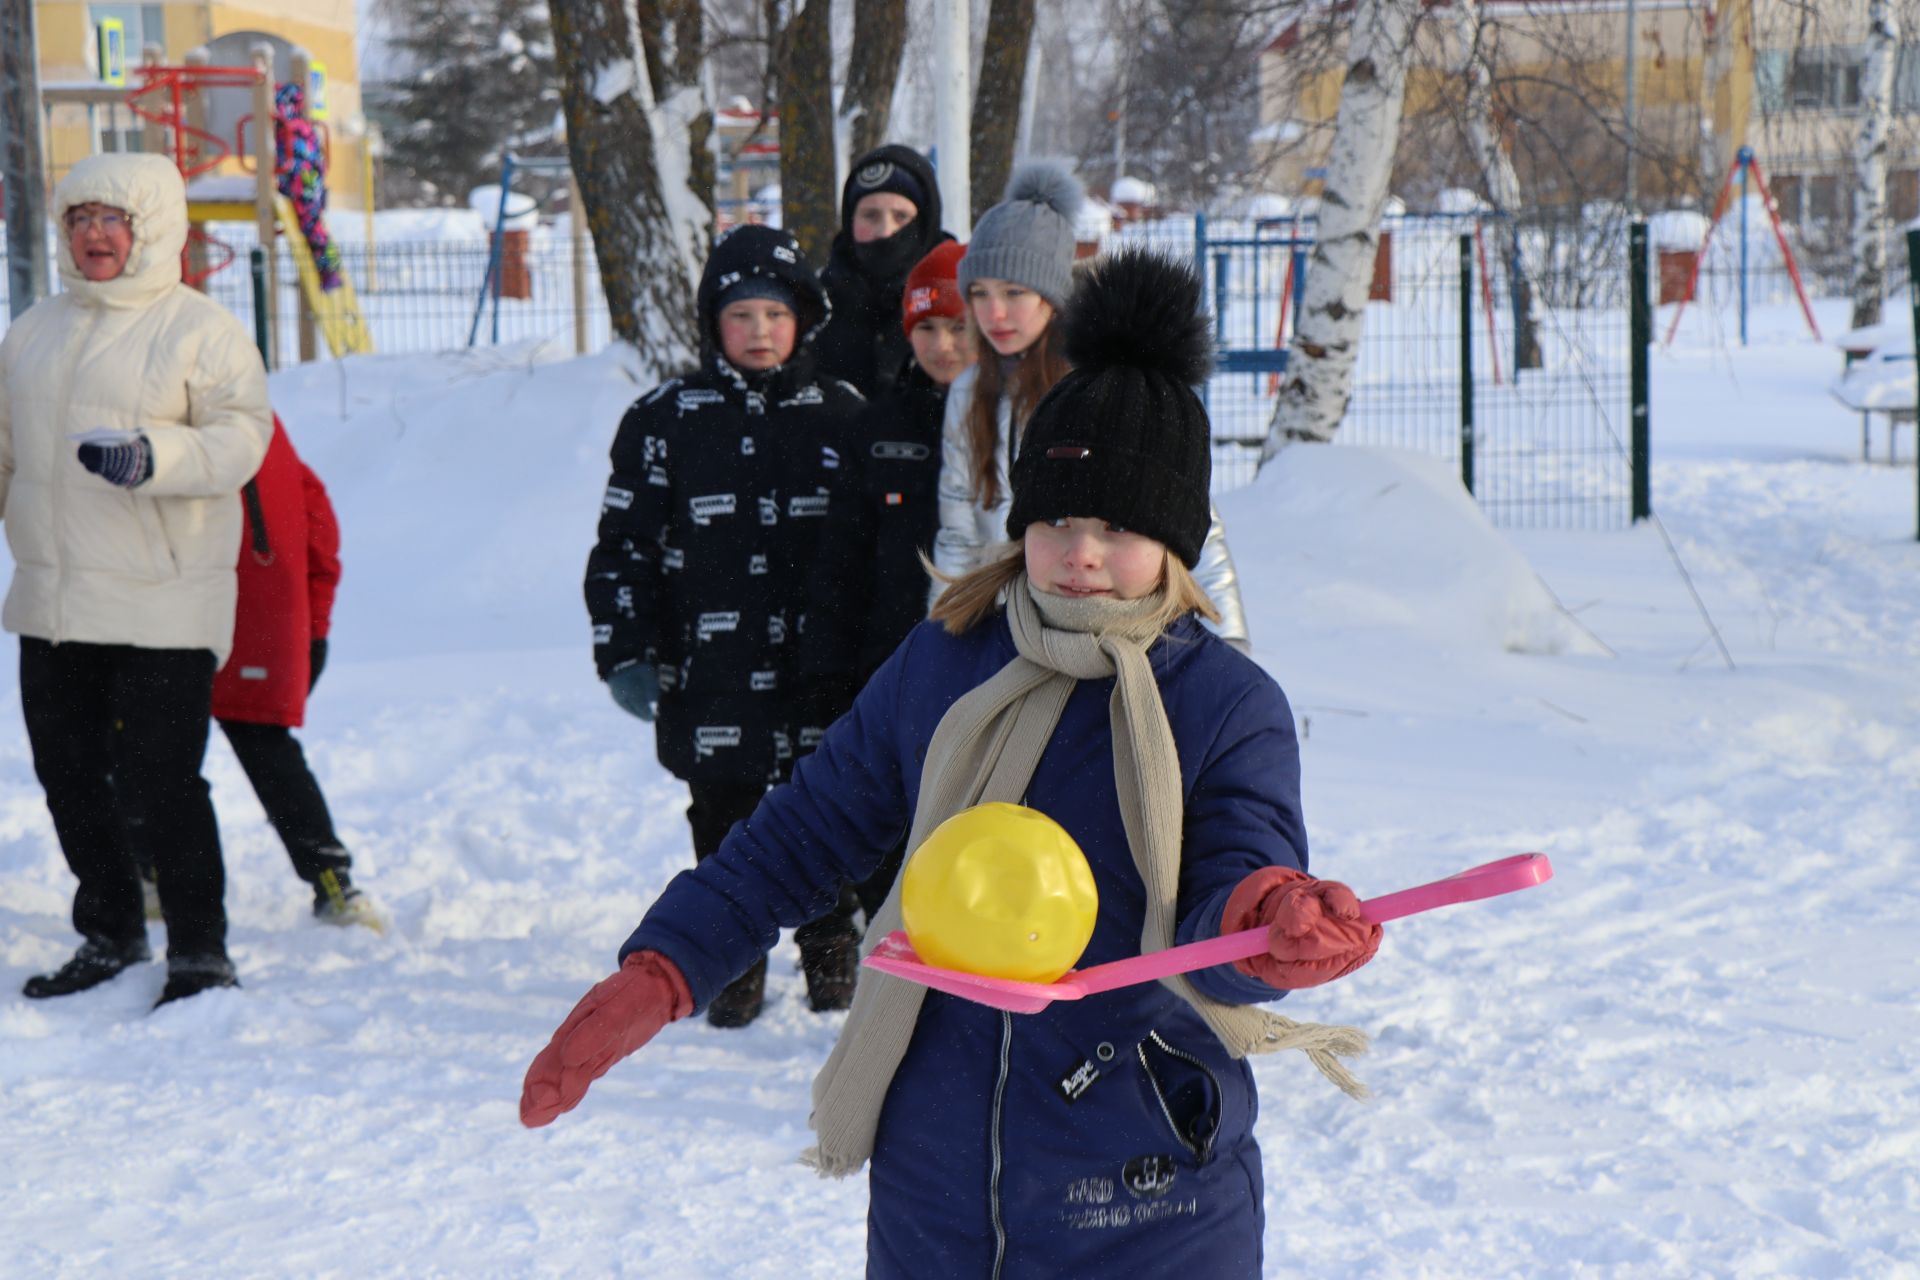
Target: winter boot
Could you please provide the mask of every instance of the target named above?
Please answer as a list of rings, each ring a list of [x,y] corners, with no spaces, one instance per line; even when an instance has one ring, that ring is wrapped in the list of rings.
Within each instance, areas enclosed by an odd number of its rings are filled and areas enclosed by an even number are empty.
[[[795,934],[812,1012],[823,1012],[848,1009],[851,1005],[859,960],[860,932],[851,920],[831,915],[801,927]]]
[[[57,970],[29,978],[22,989],[27,998],[40,999],[69,995],[100,985],[133,965],[151,960],[151,953],[146,938],[141,938],[120,944],[92,938],[87,939],[72,958]]]
[[[319,921],[340,926],[361,925],[384,935],[386,922],[372,898],[352,884],[345,870],[330,869],[321,872],[315,887],[313,914]]]
[[[709,1005],[706,1017],[712,1026],[725,1028],[738,1028],[747,1026],[760,1014],[763,1002],[766,960],[763,956],[750,969],[721,992]]]
[[[204,956],[169,957],[168,976],[161,995],[153,1007],[157,1009],[166,1004],[191,997],[209,989],[222,988],[236,988],[240,985],[230,960],[224,953]]]

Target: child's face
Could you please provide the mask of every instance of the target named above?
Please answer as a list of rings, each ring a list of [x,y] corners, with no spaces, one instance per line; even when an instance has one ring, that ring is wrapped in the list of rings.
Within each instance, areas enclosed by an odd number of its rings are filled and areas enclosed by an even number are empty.
[[[999,279],[986,278],[972,281],[968,288],[968,302],[976,327],[998,354],[1010,357],[1025,352],[1045,331],[1054,313],[1051,305],[1041,295],[1021,284]]]
[[[1027,574],[1037,589],[1050,594],[1081,598],[1096,596],[1119,599],[1137,599],[1158,591],[1164,572],[1167,553],[1165,545],[1150,537],[1117,529],[1100,519],[1073,517],[1029,524],[1023,540]]]
[[[938,385],[947,386],[974,361],[975,349],[968,336],[964,317],[929,316],[916,324],[909,335],[916,363]]]
[[[875,192],[861,198],[856,205],[851,224],[852,239],[858,244],[889,238],[914,220],[918,214],[917,206],[904,196],[889,192]]]
[[[753,298],[730,303],[721,310],[718,324],[723,354],[737,368],[752,371],[766,371],[783,365],[792,355],[797,340],[797,318],[791,308],[773,299]]]

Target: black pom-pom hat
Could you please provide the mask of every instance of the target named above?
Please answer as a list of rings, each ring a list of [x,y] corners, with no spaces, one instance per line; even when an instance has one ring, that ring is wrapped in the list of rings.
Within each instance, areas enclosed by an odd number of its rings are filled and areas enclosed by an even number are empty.
[[[1074,517],[1095,518],[1162,542],[1190,568],[1197,562],[1210,526],[1211,427],[1195,388],[1211,373],[1213,346],[1198,276],[1186,263],[1139,248],[1125,248],[1094,265],[1069,298],[1060,320],[1065,355],[1073,368],[1037,405],[1019,441],[1010,477],[1013,499],[1007,523],[1007,535],[1018,540],[1032,522]]]

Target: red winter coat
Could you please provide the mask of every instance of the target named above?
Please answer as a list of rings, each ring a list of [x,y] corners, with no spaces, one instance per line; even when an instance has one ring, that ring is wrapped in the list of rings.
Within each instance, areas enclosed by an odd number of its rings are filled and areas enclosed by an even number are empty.
[[[299,458],[276,415],[271,443],[252,486],[257,498],[242,492],[246,512],[238,561],[238,599],[232,653],[214,681],[212,707],[215,718],[294,727],[302,724],[310,679],[310,640],[326,638],[340,570],[338,524],[322,483]]]

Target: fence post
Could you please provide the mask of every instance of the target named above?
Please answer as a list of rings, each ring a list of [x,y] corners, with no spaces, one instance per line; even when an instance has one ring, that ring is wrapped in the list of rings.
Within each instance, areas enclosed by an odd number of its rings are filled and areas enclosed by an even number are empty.
[[[1474,418],[1474,380],[1472,346],[1473,260],[1473,241],[1470,232],[1458,235],[1459,279],[1458,291],[1460,404],[1460,461],[1463,484],[1469,494],[1473,494],[1475,485],[1474,466],[1475,425]]]
[[[1743,147],[1739,154],[1740,167],[1739,254],[1739,328],[1741,345],[1748,346],[1749,328],[1749,252],[1748,229],[1748,195],[1751,149]]]
[[[267,307],[267,257],[265,248],[257,244],[248,251],[252,290],[254,329],[255,339],[266,368],[271,373],[273,366],[269,321]]]
[[[1909,263],[1909,295],[1910,305],[1915,321],[1916,373],[1920,376],[1920,229],[1910,228],[1906,232],[1906,238]],[[1916,461],[1916,540],[1920,540],[1920,459]],[[1891,441],[1894,429],[1890,424],[1889,435]]]
[[[1629,228],[1629,275],[1630,415],[1631,519],[1634,523],[1651,517],[1650,486],[1650,376],[1649,363],[1652,321],[1649,292],[1648,228],[1645,222],[1635,221]]]

